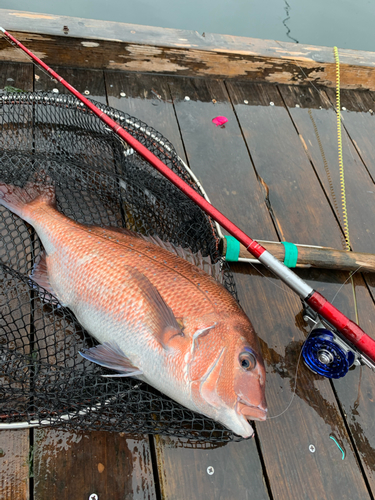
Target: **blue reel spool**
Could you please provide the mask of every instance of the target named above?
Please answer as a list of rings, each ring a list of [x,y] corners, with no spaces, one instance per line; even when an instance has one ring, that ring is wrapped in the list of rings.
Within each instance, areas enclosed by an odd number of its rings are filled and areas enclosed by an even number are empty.
[[[337,379],[345,376],[354,361],[355,357],[352,351],[346,350],[335,341],[335,335],[329,330],[322,328],[316,328],[310,335],[305,342],[302,349],[302,354],[305,364],[315,373],[328,378],[333,378]]]

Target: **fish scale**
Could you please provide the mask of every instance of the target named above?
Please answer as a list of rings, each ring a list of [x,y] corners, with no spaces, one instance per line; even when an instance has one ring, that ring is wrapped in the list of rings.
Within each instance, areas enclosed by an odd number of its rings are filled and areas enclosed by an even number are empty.
[[[33,225],[45,249],[34,266],[31,278],[73,311],[80,324],[101,344],[80,354],[84,357],[114,371],[113,376],[134,376],[147,382],[185,406],[215,419],[243,437],[250,437],[253,432],[248,419],[264,420],[266,416],[265,387],[265,370],[256,335],[249,320],[230,293],[214,279],[218,269],[204,261],[201,255],[194,256],[189,252],[157,239],[138,236],[127,230],[86,226],[73,221],[56,210],[54,187],[47,183],[32,182],[21,188],[0,183],[0,203]]]

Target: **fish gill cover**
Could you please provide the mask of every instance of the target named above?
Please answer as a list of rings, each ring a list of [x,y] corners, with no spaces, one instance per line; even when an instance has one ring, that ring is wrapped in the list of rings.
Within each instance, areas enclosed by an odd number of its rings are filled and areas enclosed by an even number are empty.
[[[134,433],[155,433],[214,442],[222,442],[241,439],[218,423],[202,415],[190,411],[143,382],[130,378],[112,379],[101,376],[109,371],[80,357],[79,351],[93,346],[96,342],[78,323],[70,310],[55,304],[46,291],[28,280],[35,262],[42,250],[40,240],[31,226],[0,205],[0,424],[20,423],[61,426],[84,430],[104,430]],[[156,235],[164,240],[210,257],[215,264],[220,258],[218,248],[219,238],[212,220],[188,198],[152,167],[74,97],[43,93],[11,93],[0,96],[0,181],[22,187],[37,174],[50,177],[55,185],[58,210],[73,220],[86,224],[127,228],[144,235]],[[160,133],[133,117],[109,107],[95,103],[198,192],[198,187],[171,145]],[[236,297],[235,283],[231,274],[225,267],[223,284]]]

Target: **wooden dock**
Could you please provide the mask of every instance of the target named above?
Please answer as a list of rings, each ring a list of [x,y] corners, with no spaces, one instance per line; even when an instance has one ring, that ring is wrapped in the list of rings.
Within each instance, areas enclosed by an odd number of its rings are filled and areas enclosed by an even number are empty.
[[[150,28],[93,21],[25,14],[0,9],[1,26],[9,29],[81,92],[88,91],[91,98],[136,116],[165,135],[200,180],[213,204],[253,238],[343,248],[343,231],[334,207],[340,195],[334,96],[334,61],[331,49],[247,39]],[[351,369],[344,378],[333,381],[314,375],[300,362],[296,381],[296,367],[307,331],[299,298],[262,268],[238,263],[232,265],[241,303],[259,335],[267,370],[267,398],[270,418],[255,424],[255,439],[219,446],[198,446],[169,437],[135,436],[106,432],[77,432],[45,428],[0,432],[0,499],[5,500],[88,500],[93,493],[101,500],[145,499],[166,500],[337,500],[369,500],[375,498],[375,374],[366,368]],[[375,71],[375,54],[342,50],[342,106],[345,179],[351,244],[355,251],[375,253]],[[19,51],[0,39],[0,88],[11,86],[29,91],[64,89],[31,64]],[[355,321],[354,294],[347,272],[305,269],[296,272],[348,316]],[[353,277],[360,325],[370,335],[375,336],[375,275],[357,273]],[[229,120],[224,127],[216,127],[211,119],[222,114]],[[285,413],[295,391],[295,398]],[[326,177],[327,164],[331,180]]]

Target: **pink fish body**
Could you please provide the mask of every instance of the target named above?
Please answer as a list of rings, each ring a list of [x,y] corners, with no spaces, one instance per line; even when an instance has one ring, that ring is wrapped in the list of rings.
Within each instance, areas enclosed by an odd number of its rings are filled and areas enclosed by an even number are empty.
[[[202,268],[181,257],[184,251],[152,238],[143,238],[129,231],[82,225],[71,220],[56,210],[54,199],[54,187],[31,182],[24,189],[0,183],[0,203],[34,226],[45,249],[31,276],[34,281],[48,290],[59,302],[73,311],[81,325],[102,344],[82,354],[87,359],[114,370],[121,376],[134,376],[148,383],[186,407],[209,416],[243,437],[250,437],[254,433],[248,419],[264,420],[266,416],[265,389],[265,371],[257,339],[250,322],[229,292]],[[205,263],[206,269],[215,275],[214,267]],[[203,260],[188,254],[190,260]]]

